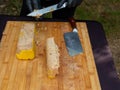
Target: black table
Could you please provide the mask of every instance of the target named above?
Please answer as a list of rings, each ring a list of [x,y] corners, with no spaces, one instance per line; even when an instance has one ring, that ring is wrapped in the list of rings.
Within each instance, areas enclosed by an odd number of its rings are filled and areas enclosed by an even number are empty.
[[[120,81],[117,74],[113,60],[112,55],[110,51],[110,49],[107,42],[104,32],[102,25],[98,22],[94,21],[82,20],[82,21],[80,20],[76,20],[79,22],[86,22],[87,24],[87,26],[89,34],[92,47],[93,53],[95,60],[96,65],[98,73],[98,75],[99,77],[102,90],[120,90]],[[4,15],[0,15],[0,40],[2,36],[2,33],[6,24],[6,22],[10,20],[11,21],[34,21],[35,19],[30,17],[26,17],[12,16]],[[64,21],[66,20],[61,20],[47,19],[43,19],[38,21],[52,21],[50,22],[59,21]]]

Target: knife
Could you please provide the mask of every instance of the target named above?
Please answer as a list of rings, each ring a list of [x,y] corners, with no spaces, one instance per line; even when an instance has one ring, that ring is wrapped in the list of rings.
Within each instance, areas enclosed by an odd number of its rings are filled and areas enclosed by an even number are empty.
[[[42,9],[36,10],[35,10],[27,15],[27,16],[38,17],[42,16],[42,15],[47,13],[50,12],[61,9],[66,7],[67,3],[66,1],[60,8],[57,8],[58,4],[52,5],[48,7]]]
[[[74,56],[79,54],[83,52],[82,45],[79,38],[78,31],[76,24],[76,23],[73,17],[68,19],[70,20],[69,21],[73,30],[74,31],[70,32],[64,33],[64,38],[67,49],[70,56]]]

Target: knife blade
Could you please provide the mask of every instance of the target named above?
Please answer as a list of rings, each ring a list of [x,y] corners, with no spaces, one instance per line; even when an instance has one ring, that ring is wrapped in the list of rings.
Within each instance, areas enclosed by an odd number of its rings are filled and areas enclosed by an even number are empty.
[[[75,18],[69,18],[70,23],[72,27],[73,31],[71,32],[64,33],[64,38],[67,49],[70,56],[74,56],[83,52],[82,45],[80,41],[77,28],[76,23],[74,19]]]
[[[52,5],[48,7],[42,9],[36,10],[35,10],[27,15],[28,16],[37,17],[47,13],[50,12],[61,9],[66,7],[67,3],[66,1],[60,8],[57,8],[57,5],[59,4]]]

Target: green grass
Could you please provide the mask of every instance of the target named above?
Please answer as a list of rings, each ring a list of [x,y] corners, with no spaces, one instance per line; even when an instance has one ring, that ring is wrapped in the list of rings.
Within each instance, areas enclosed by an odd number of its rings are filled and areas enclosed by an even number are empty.
[[[2,8],[1,9],[0,13],[8,15],[19,15],[20,13],[21,8],[22,4],[22,0],[10,0],[8,1],[2,0],[0,3],[3,3],[3,5],[6,5]]]
[[[119,27],[120,29],[120,24],[119,26],[120,20],[120,1],[118,0],[97,0],[93,2],[94,1],[90,0],[88,3],[88,0],[84,0],[84,1],[80,7],[78,7],[76,12],[75,16],[77,19],[88,20],[95,20],[101,23],[102,24],[107,35],[111,34],[113,32],[120,32]]]

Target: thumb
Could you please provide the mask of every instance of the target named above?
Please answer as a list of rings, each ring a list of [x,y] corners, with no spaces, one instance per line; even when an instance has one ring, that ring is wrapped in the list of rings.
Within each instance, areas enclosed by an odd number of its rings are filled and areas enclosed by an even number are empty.
[[[67,0],[62,0],[58,3],[57,8],[60,8],[66,1]]]

